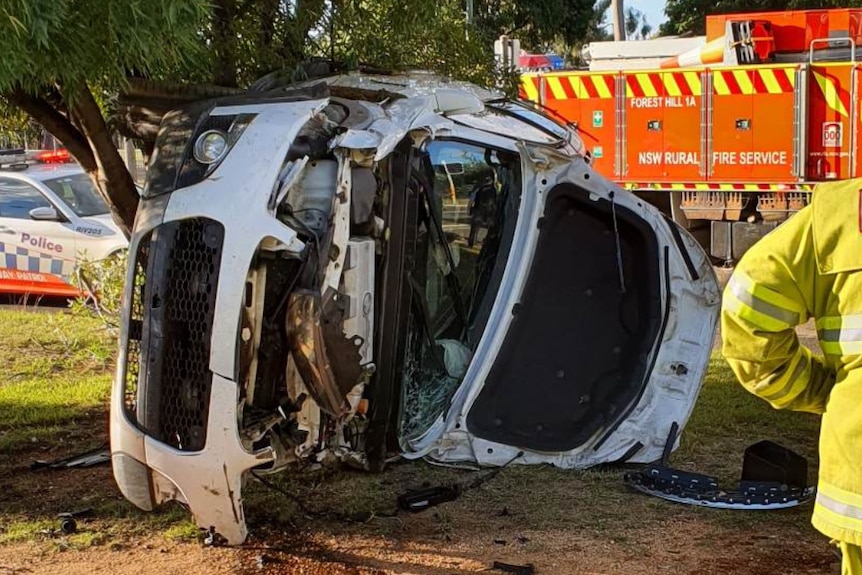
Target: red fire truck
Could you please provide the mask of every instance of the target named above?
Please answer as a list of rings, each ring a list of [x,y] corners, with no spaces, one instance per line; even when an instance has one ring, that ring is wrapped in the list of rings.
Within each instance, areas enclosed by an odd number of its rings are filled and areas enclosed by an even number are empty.
[[[860,66],[856,61],[856,47],[862,40],[862,8],[708,16],[706,44],[696,50],[664,61],[660,69],[628,71],[570,71],[523,74],[521,82],[521,97],[535,102],[576,125],[598,170],[662,209],[698,236],[716,259],[732,263],[757,239],[808,203],[816,182],[862,176],[858,160],[860,153]]]

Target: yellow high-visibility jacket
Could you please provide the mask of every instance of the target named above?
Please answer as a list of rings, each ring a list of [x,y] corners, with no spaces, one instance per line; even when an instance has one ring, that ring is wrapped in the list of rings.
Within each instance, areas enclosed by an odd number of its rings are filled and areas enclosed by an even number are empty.
[[[834,539],[862,546],[862,357],[862,179],[818,185],[812,196],[812,203],[753,246],[740,261],[724,292],[721,323],[724,355],[741,384],[776,408],[822,413],[819,481],[812,523],[821,532]],[[818,357],[799,343],[793,327],[814,317],[824,357]]]

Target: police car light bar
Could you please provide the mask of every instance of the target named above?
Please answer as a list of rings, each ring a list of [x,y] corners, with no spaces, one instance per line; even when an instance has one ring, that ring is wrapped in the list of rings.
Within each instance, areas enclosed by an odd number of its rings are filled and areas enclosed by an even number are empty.
[[[39,162],[46,163],[66,163],[72,160],[68,149],[62,148],[54,151],[44,151],[35,155],[34,159]]]

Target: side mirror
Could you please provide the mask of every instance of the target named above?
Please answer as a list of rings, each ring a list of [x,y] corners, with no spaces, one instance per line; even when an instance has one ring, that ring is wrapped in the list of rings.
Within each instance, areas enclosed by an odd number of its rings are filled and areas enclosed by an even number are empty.
[[[35,208],[29,211],[30,219],[41,221],[60,221],[60,215],[54,207],[46,206]]]

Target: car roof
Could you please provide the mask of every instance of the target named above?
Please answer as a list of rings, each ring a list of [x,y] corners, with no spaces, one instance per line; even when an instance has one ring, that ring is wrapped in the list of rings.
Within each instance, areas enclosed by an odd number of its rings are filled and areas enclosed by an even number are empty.
[[[83,169],[77,164],[38,164],[29,166],[25,169],[0,170],[0,175],[16,176],[22,179],[28,179],[40,181],[67,176],[76,175],[85,173]]]

